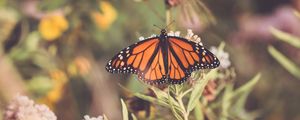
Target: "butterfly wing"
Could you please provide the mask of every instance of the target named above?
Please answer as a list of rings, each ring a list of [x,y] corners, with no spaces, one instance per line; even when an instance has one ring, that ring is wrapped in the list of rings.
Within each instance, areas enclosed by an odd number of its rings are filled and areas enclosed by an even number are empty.
[[[169,75],[170,83],[177,84],[183,83],[191,74],[191,72],[201,69],[212,69],[218,67],[220,63],[216,56],[213,54],[208,50],[199,44],[188,40],[187,39],[173,36],[169,36],[168,39],[169,47],[170,45],[168,52],[168,57]]]
[[[138,75],[140,79],[149,84],[159,84],[166,83],[166,70],[164,66],[165,60],[164,62],[163,54],[163,50],[161,46],[159,45],[157,49],[157,52],[156,50],[154,55],[153,53],[153,58],[149,60],[149,64],[147,66],[145,70]]]
[[[137,74],[139,78],[147,83],[152,84],[156,84],[164,82],[165,74],[164,63],[162,55],[162,51],[159,45],[160,39],[159,41],[159,37],[154,37],[136,43],[122,50],[110,60],[106,66],[106,70],[109,72],[114,73],[126,73]]]

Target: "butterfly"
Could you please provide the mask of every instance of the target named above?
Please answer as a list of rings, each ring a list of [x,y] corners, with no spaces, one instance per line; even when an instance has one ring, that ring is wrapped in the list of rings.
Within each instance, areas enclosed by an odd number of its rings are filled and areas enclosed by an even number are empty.
[[[203,47],[202,43],[198,43],[179,36],[168,35],[166,29],[161,29],[160,35],[155,35],[149,38],[145,39],[127,47],[122,50],[109,61],[106,66],[106,70],[111,73],[124,73],[137,74],[139,79],[149,84],[182,84],[190,77],[192,72],[201,69],[212,69],[218,67],[220,63],[217,57],[207,49]]]

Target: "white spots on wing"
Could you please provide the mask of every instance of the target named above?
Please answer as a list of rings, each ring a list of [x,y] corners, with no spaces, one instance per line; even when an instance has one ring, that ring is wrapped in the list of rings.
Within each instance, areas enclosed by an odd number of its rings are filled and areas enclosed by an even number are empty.
[[[200,41],[199,45],[203,46],[203,43],[201,42]]]

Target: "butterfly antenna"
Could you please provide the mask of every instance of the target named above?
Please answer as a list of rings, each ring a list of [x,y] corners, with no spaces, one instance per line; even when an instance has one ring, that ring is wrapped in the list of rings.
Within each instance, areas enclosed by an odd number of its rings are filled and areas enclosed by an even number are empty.
[[[161,31],[162,28],[154,24],[153,26],[160,29]]]
[[[164,29],[168,29],[174,22],[175,24],[175,20],[171,20],[173,21],[169,23]]]

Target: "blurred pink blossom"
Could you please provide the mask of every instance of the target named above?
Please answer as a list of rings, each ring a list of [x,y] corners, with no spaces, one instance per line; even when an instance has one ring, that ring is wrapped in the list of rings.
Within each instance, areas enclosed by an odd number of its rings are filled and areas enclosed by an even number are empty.
[[[37,104],[35,104],[33,100],[30,100],[27,96],[23,96],[17,95],[8,106],[6,111],[5,112],[4,116],[4,120],[57,120],[57,118],[53,112],[45,105]]]
[[[239,30],[235,33],[232,36],[232,42],[234,43],[238,43],[255,40],[265,42],[271,42],[276,39],[274,39],[270,32],[270,27],[273,27],[286,32],[290,33],[294,35],[300,36],[300,19],[294,14],[295,10],[292,8],[288,6],[284,6],[279,8],[272,14],[268,15],[244,15],[240,17],[238,25],[239,26]]]

